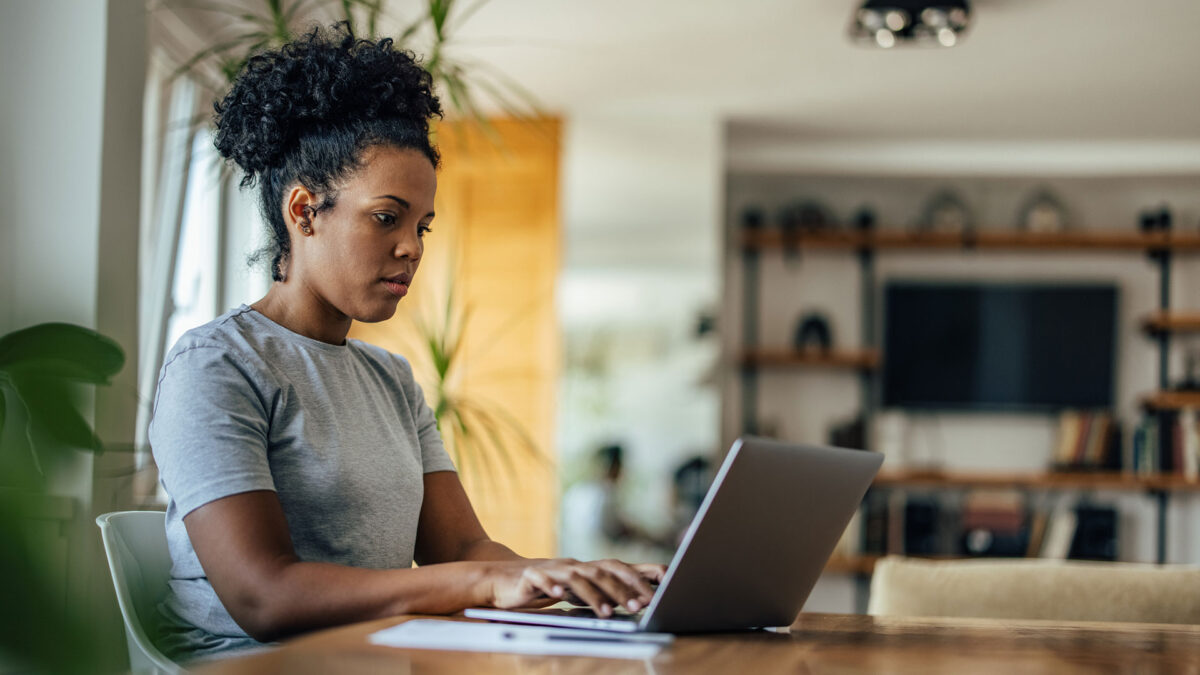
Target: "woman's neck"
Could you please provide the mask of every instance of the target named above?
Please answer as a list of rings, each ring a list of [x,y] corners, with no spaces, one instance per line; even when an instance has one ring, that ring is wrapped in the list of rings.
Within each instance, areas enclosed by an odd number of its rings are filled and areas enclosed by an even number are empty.
[[[316,296],[297,282],[275,282],[264,297],[253,304],[251,308],[278,324],[291,331],[312,339],[339,346],[344,344],[352,322],[351,318],[340,312],[326,301]]]

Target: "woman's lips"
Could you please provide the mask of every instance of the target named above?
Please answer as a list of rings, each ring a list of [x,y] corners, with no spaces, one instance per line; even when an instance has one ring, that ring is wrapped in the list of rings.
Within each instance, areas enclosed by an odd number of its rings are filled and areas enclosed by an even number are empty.
[[[399,281],[391,279],[384,279],[383,283],[389,292],[398,297],[404,297],[406,294],[408,289],[408,285]]]

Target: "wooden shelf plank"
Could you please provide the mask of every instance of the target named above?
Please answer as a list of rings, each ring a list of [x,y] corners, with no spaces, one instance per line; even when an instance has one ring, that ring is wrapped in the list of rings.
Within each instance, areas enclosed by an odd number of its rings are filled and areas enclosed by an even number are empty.
[[[852,556],[834,555],[827,562],[824,568],[824,573],[865,575],[869,575],[873,573],[875,565],[881,557],[877,555],[858,555]]]
[[[827,573],[864,575],[868,576],[872,574],[877,563],[885,556],[873,554],[869,554],[845,556],[836,554],[827,561],[823,571]],[[985,559],[977,556],[972,557],[957,555],[905,555],[906,558],[916,558],[928,560],[944,560]],[[1020,558],[1004,558],[996,557],[987,559],[1000,559],[1011,560]]]
[[[1055,233],[1033,233],[1001,228],[980,230],[970,234],[907,231],[897,228],[867,232],[841,231],[799,234],[787,240],[779,229],[750,230],[742,233],[742,247],[752,250],[796,247],[802,249],[908,248],[915,249],[954,249],[971,248],[1004,250],[1144,250],[1163,249],[1200,251],[1200,233],[1183,232],[1153,233],[1120,230],[1110,231],[1074,231]]]
[[[1161,391],[1145,396],[1142,402],[1144,407],[1151,410],[1179,410],[1187,407],[1200,408],[1200,392],[1194,391]]]
[[[878,474],[873,485],[882,487],[999,488],[1043,489],[1050,490],[1105,489],[1127,491],[1160,490],[1180,492],[1200,492],[1200,481],[1175,474],[1138,475],[1128,472],[952,472],[928,471],[890,471]]]
[[[846,368],[862,370],[871,370],[878,367],[880,360],[879,352],[875,350],[836,350],[824,351],[815,349],[804,351],[781,349],[759,349],[746,352],[743,356],[743,365],[755,366]]]
[[[1200,312],[1180,312],[1158,312],[1148,315],[1142,322],[1143,330],[1151,334],[1170,333],[1193,333],[1200,332]]]

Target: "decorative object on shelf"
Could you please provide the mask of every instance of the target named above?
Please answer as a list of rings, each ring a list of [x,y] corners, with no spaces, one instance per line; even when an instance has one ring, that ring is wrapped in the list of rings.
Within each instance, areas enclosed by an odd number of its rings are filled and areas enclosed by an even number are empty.
[[[1200,392],[1200,367],[1200,353],[1193,349],[1188,352],[1186,357],[1185,374],[1184,378],[1175,384],[1173,388],[1176,391],[1187,391]]]
[[[870,206],[864,205],[855,214],[852,219],[852,224],[857,231],[864,233],[873,232],[877,224],[877,217],[875,212]]]
[[[866,423],[862,414],[854,418],[834,425],[830,428],[828,436],[829,444],[836,447],[860,450],[867,450],[865,429]]]
[[[780,438],[779,430],[780,426],[778,421],[775,417],[756,421],[749,425],[745,432],[746,434],[770,439],[775,439]]]
[[[780,225],[784,250],[790,260],[794,260],[799,255],[799,241],[802,235],[830,231],[836,226],[836,222],[830,210],[822,204],[814,200],[802,200],[782,209],[780,216]]]
[[[974,226],[973,217],[962,198],[954,191],[947,189],[939,192],[932,196],[925,204],[917,228],[922,232],[965,234],[970,232]]]
[[[1024,497],[1017,491],[987,491],[971,492],[964,501],[961,514],[962,534],[962,553],[972,556],[1019,557],[1024,555],[1028,547],[1029,532],[1026,528]]]
[[[802,200],[786,207],[780,212],[780,225],[785,237],[796,234],[828,231],[836,226],[836,221],[831,210],[821,203],[814,200]]]
[[[1139,218],[1139,224],[1141,232],[1170,231],[1172,224],[1172,214],[1168,207],[1164,206],[1156,210],[1153,209],[1142,211]]]
[[[943,555],[948,552],[942,546],[941,526],[942,510],[938,500],[930,496],[908,496],[905,502],[903,514],[903,554],[913,556],[922,556]]]
[[[714,311],[710,308],[706,308],[697,313],[694,324],[693,337],[699,339],[712,335],[716,333],[718,319]]]
[[[1116,509],[1106,506],[1096,506],[1084,503],[1076,507],[1076,525],[1068,555],[1070,559],[1113,561],[1117,560],[1118,518]]]
[[[1019,211],[1018,220],[1019,227],[1024,231],[1032,233],[1047,233],[1062,232],[1068,228],[1070,221],[1068,212],[1062,201],[1047,188],[1038,188],[1025,202]]]
[[[756,231],[760,231],[765,224],[766,219],[765,214],[762,208],[755,206],[751,206],[743,209],[741,219],[742,225],[745,230]]]
[[[797,322],[793,340],[793,347],[798,351],[818,350],[822,352],[828,352],[832,347],[833,342],[830,322],[826,316],[817,312],[812,312],[801,316]]]
[[[850,38],[857,44],[887,48],[906,43],[928,46],[952,47],[956,45],[971,24],[971,9],[967,0],[865,0],[855,14],[849,29]]]

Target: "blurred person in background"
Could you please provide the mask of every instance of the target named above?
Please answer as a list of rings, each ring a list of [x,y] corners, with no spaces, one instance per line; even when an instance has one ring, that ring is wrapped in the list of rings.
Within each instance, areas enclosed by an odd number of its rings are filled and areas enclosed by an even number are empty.
[[[678,547],[685,533],[701,506],[713,479],[711,462],[705,456],[695,455],[679,465],[672,475],[672,511],[671,515],[672,529],[671,546]]]
[[[565,557],[589,560],[626,554],[632,549],[654,548],[651,559],[662,556],[659,549],[672,547],[668,543],[646,531],[627,516],[622,506],[620,497],[624,475],[624,447],[615,443],[600,447],[592,455],[586,477],[570,486],[563,495],[561,509],[560,553]]]

